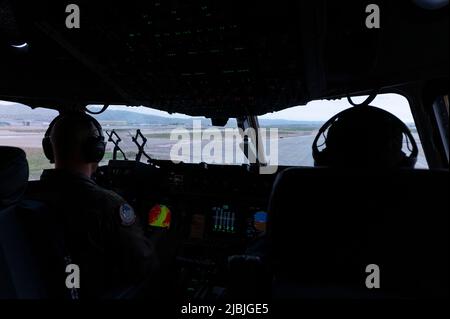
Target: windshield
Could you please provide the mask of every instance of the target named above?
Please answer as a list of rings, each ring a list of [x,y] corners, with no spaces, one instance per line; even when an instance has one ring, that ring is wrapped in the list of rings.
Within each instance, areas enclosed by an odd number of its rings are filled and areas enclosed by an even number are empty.
[[[225,126],[213,126],[210,119],[202,117],[193,117],[181,114],[173,114],[144,107],[110,106],[104,113],[94,116],[102,125],[107,141],[109,135],[115,132],[120,139],[116,153],[117,159],[135,159],[139,149],[133,140],[139,129],[146,141],[145,152],[151,159],[170,160],[176,162],[238,165],[250,162],[243,153],[244,137],[248,132],[239,131],[236,118],[229,119]],[[313,101],[304,106],[299,106],[259,117],[261,143],[263,152],[262,156],[271,164],[283,166],[313,166],[311,145],[318,130],[324,122],[334,115],[350,106],[346,99],[331,101]],[[43,154],[41,142],[49,123],[58,115],[57,111],[40,108],[34,110],[24,105],[0,101],[0,145],[20,147],[26,151],[29,163],[31,180],[39,179],[43,169],[51,168],[52,166]],[[397,94],[384,94],[377,97],[372,104],[391,112],[405,122],[410,128],[419,146],[419,158],[416,168],[424,168],[428,167],[407,99]],[[100,164],[105,164],[114,157],[114,142],[108,141],[105,157]],[[98,111],[100,106],[88,106],[91,111]],[[146,156],[141,156],[140,161],[147,161]],[[356,103],[362,101],[362,97],[355,99]],[[137,138],[138,143],[142,145],[142,138]],[[408,147],[405,142],[405,153]]]
[[[138,148],[135,139],[141,146],[143,142],[142,135],[146,140],[144,151],[150,158],[160,160],[171,160],[175,162],[196,163],[204,162],[210,164],[230,164],[238,165],[246,162],[245,156],[239,146],[242,141],[242,137],[238,132],[236,118],[229,119],[224,126],[213,126],[211,120],[204,117],[194,117],[181,114],[173,114],[145,107],[132,108],[124,106],[111,106],[103,114],[93,115],[101,124],[107,138],[113,133],[112,139],[117,141],[118,136],[121,140],[118,144],[117,158],[135,159],[138,152]],[[106,153],[102,164],[113,158],[115,145],[110,139],[107,145]],[[98,110],[100,106],[89,106],[89,110]],[[146,157],[142,156],[140,161],[147,161]],[[142,136],[135,135],[139,129]]]
[[[133,140],[138,130],[146,140],[144,149],[149,158],[161,160],[171,160],[175,162],[222,164],[238,165],[248,162],[239,146],[243,138],[237,129],[236,119],[229,119],[225,126],[216,127],[211,124],[211,120],[203,117],[193,117],[181,114],[173,114],[144,107],[110,106],[106,111],[98,115],[93,115],[102,126],[107,144],[105,156],[100,164],[105,166],[114,156],[115,144],[109,140],[109,135],[113,133],[113,140],[120,138],[116,155],[116,159],[124,159],[135,160],[139,149]],[[42,149],[42,139],[51,121],[58,115],[58,111],[42,108],[32,109],[25,105],[3,101],[0,101],[0,145],[19,147],[26,151],[30,170],[30,180],[38,179],[44,169],[53,168],[45,156]],[[93,111],[99,111],[101,107],[93,105],[87,107]],[[141,161],[146,163],[147,157],[141,156]],[[138,137],[137,142],[142,145],[142,139]]]

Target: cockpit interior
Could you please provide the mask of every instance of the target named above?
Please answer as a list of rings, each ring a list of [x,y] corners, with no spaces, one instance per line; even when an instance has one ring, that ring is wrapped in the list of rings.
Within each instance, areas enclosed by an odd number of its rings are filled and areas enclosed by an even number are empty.
[[[161,264],[157,275],[147,282],[110,293],[106,299],[147,299],[165,296],[174,300],[204,302],[221,300],[250,301],[282,299],[394,299],[449,298],[448,105],[448,1],[414,0],[397,1],[375,0],[371,8],[366,1],[332,1],[328,0],[283,2],[196,0],[160,0],[116,2],[77,0],[69,10],[67,1],[0,0],[0,102],[0,171],[0,299],[50,299],[40,264],[54,247],[47,243],[59,241],[46,235],[58,227],[36,197],[43,184],[28,177],[33,167],[32,158],[18,149],[22,137],[3,147],[12,126],[26,122],[16,116],[13,121],[7,111],[15,104],[25,105],[31,113],[43,109],[56,115],[80,110],[99,118],[110,152],[91,178],[98,186],[118,194],[132,207],[146,236],[154,242]],[[426,167],[407,168],[355,167],[330,168],[325,166],[291,165],[280,151],[276,165],[259,153],[261,136],[243,133],[241,146],[245,162],[234,164],[154,158],[145,121],[135,126],[128,135],[113,126],[126,119],[105,117],[118,105],[130,110],[148,109],[195,118],[224,129],[233,123],[236,129],[261,129],[268,115],[302,105],[305,113],[314,112],[314,101],[354,101],[357,96],[368,100],[394,93],[405,98],[414,125],[413,136]],[[292,161],[312,152],[312,138],[303,149],[284,144]],[[288,143],[293,128],[286,126],[278,143]],[[371,276],[374,266],[381,275],[380,288]],[[134,154],[125,151],[124,140],[131,141]],[[407,142],[406,152],[415,158],[413,146]],[[166,132],[155,131],[152,138],[162,138]],[[78,299],[71,293],[55,298]],[[389,128],[379,125],[380,135]],[[305,139],[303,129],[295,134]],[[31,135],[33,127],[24,128]]]

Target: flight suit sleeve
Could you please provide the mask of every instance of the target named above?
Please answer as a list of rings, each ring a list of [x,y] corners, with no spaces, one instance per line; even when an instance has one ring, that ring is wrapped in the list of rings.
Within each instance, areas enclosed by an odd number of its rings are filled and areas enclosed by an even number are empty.
[[[137,283],[141,282],[151,276],[159,268],[159,263],[153,243],[148,240],[145,235],[141,224],[138,217],[131,206],[117,194],[110,192],[108,200],[107,198],[109,214],[112,214],[113,246],[114,247],[113,256],[114,261],[120,270],[120,276],[126,281]]]

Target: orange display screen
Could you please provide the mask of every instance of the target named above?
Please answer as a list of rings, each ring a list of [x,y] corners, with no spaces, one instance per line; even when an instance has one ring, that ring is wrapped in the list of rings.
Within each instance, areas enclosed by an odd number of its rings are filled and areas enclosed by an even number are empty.
[[[153,207],[149,212],[148,217],[148,225],[155,227],[164,228],[170,228],[171,218],[171,212],[169,208],[167,206],[158,204]]]

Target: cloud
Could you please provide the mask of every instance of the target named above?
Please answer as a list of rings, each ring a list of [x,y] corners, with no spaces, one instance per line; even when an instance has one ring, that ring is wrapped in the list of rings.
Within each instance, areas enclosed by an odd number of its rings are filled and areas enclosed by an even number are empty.
[[[303,106],[299,106],[272,113],[267,114],[260,117],[262,119],[278,119],[304,121],[326,121],[334,115],[343,110],[351,107],[346,98],[332,101],[325,100],[313,101]],[[378,96],[371,104],[386,110],[397,116],[403,121],[407,123],[413,123],[414,121],[408,101],[405,97],[397,94],[383,94]],[[129,107],[117,105],[108,108],[114,110],[122,110],[166,117],[191,118],[189,116],[177,113],[173,114],[158,110],[144,107]],[[21,104],[4,101],[0,101],[0,107],[16,105],[24,106]],[[358,103],[362,102],[365,97],[358,97],[353,100]]]
[[[346,98],[332,101],[325,100],[313,101],[304,106],[299,106],[268,114],[260,117],[263,119],[283,119],[303,121],[326,121],[334,115],[350,107],[351,107]],[[409,104],[406,98],[397,94],[384,94],[379,96],[370,104],[379,107],[390,112],[398,117],[405,122],[414,122]],[[358,103],[363,101],[366,97],[360,97],[353,100]]]
[[[4,101],[0,101],[0,107],[3,106],[7,106],[16,105],[19,103]]]

